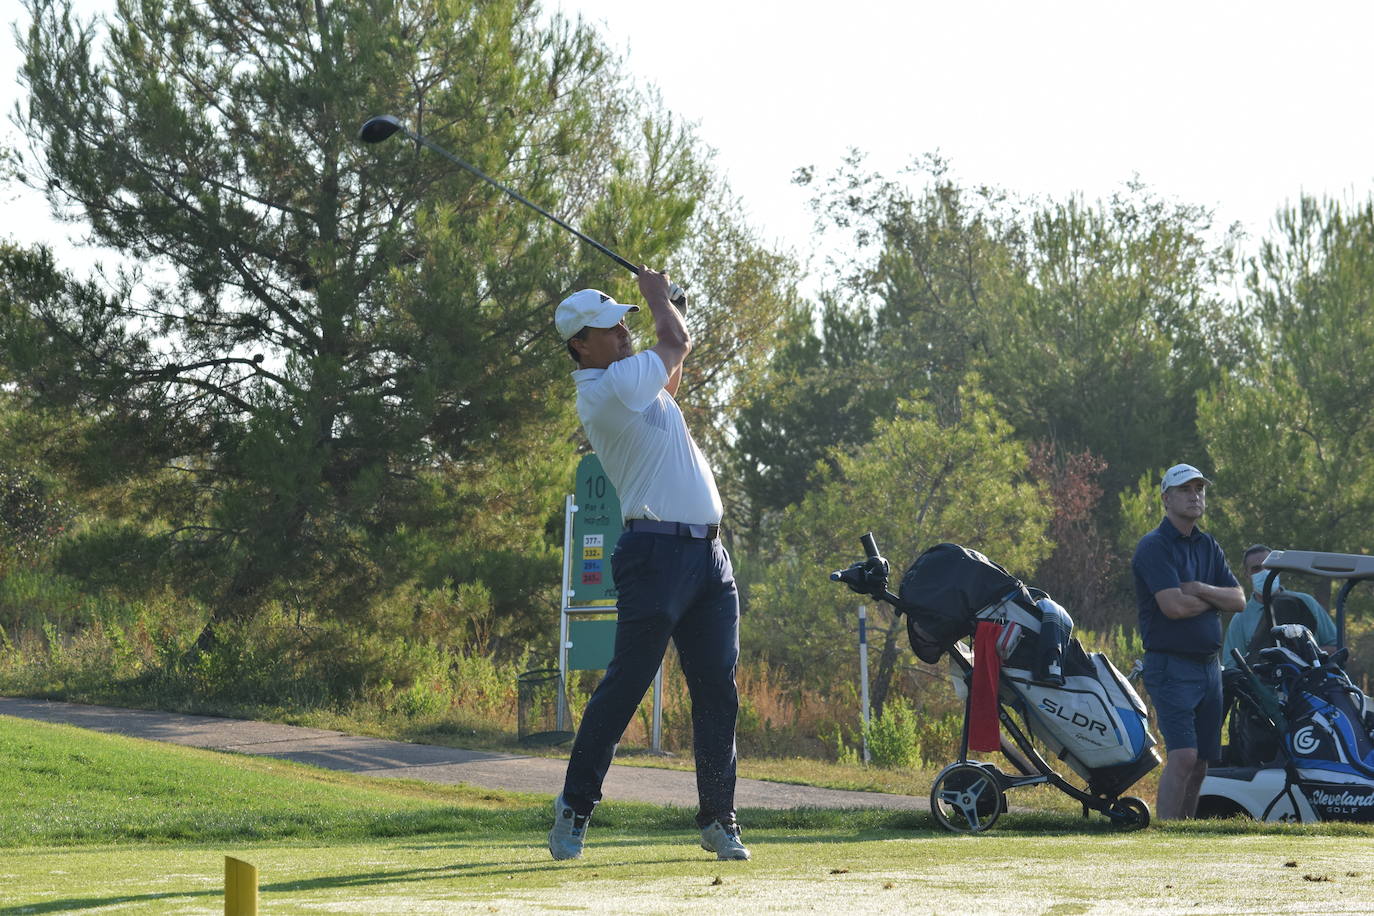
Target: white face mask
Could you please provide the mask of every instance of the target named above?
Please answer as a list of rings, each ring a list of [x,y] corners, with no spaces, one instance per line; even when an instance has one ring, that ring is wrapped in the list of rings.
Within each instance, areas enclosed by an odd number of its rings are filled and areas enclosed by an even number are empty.
[[[1252,575],[1253,588],[1255,595],[1262,595],[1265,581],[1270,574],[1270,570],[1262,570]],[[1277,575],[1271,588],[1271,594],[1275,594],[1281,590],[1280,578]]]

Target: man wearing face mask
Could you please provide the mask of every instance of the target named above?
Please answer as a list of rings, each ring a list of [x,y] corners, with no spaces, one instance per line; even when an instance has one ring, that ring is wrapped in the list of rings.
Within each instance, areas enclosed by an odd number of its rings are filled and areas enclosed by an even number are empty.
[[[1261,624],[1267,625],[1262,602],[1264,584],[1270,572],[1262,565],[1272,550],[1264,544],[1255,544],[1246,550],[1243,558],[1245,571],[1251,582],[1251,592],[1243,611],[1232,618],[1228,626],[1222,652],[1223,664],[1228,667],[1238,667],[1231,650],[1238,648],[1243,656],[1248,656]],[[1280,612],[1281,603],[1286,601],[1295,609],[1287,614],[1292,620],[1278,620],[1274,622],[1299,622],[1309,627],[1320,647],[1326,652],[1335,652],[1337,639],[1334,622],[1315,597],[1306,593],[1283,589],[1280,577],[1276,577],[1271,587],[1271,598],[1276,614]],[[1264,645],[1272,645],[1271,641],[1264,641]]]
[[[1219,611],[1239,612],[1246,599],[1216,540],[1196,527],[1205,510],[1207,480],[1194,466],[1182,464],[1170,468],[1162,477],[1161,490],[1165,519],[1139,541],[1132,562],[1142,640],[1146,650],[1143,675],[1168,752],[1157,795],[1157,817],[1164,820],[1194,817],[1199,791],[1210,761],[1221,759],[1222,699],[1221,670],[1217,655],[1223,641]]]

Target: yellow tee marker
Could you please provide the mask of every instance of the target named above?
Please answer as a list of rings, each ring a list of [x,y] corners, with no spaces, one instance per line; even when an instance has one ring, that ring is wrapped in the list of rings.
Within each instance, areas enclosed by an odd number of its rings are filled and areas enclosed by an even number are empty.
[[[256,867],[240,860],[225,856],[225,916],[258,916],[258,880]]]

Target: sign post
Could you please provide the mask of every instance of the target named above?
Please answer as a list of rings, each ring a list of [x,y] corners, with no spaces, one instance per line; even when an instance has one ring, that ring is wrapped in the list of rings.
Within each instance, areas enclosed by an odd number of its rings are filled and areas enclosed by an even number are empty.
[[[616,611],[617,594],[609,562],[623,525],[619,500],[596,455],[589,453],[578,464],[573,493],[566,497],[563,575],[559,645],[560,695],[557,712],[557,728],[567,729],[566,679],[571,670],[597,670],[608,666],[614,645],[615,620],[606,617]],[[660,665],[654,684],[651,750],[661,751],[663,669]]]
[[[595,454],[588,454],[579,462],[572,501],[573,508],[570,518],[571,541],[566,546],[570,557],[573,594],[569,594],[568,606],[615,608],[617,594],[609,568],[609,560],[622,527],[621,510],[618,497]]]

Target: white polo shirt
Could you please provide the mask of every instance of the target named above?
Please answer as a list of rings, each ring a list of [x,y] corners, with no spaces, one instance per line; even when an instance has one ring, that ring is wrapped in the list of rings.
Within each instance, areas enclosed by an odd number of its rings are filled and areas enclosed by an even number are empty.
[[[663,387],[669,375],[658,353],[648,350],[612,363],[608,369],[580,369],[571,373],[577,385],[577,411],[587,435],[619,497],[624,519],[647,518],[691,524],[717,524],[722,518],[722,506],[712,472],[690,434],[678,405]]]

